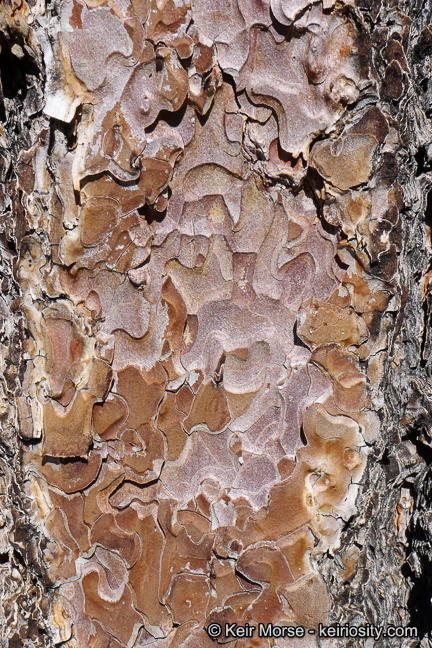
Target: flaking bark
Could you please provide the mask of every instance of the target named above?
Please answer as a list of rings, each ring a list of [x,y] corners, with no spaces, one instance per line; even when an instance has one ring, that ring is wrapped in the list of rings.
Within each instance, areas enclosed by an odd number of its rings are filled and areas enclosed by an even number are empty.
[[[416,626],[417,639],[315,639],[275,641],[277,648],[332,646],[426,647],[432,645],[431,500],[431,204],[432,8],[421,2],[323,2],[276,0],[269,3],[224,2],[213,16],[213,3],[158,3],[79,0],[52,3],[13,0],[0,6],[1,129],[0,134],[1,359],[1,496],[0,541],[1,642],[5,647],[66,645],[70,648],[159,645],[204,648],[214,645],[204,629],[212,622],[301,624],[312,630],[323,624]],[[244,648],[239,639],[226,645]]]

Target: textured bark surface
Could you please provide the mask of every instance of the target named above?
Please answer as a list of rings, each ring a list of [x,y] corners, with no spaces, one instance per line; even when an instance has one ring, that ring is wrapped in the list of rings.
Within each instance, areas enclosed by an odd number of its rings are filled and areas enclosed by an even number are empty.
[[[432,6],[418,2],[270,0],[12,0],[0,6],[0,173],[2,316],[0,581],[2,601],[1,646],[210,648],[218,643],[236,648],[407,647],[432,645],[431,374],[431,214]],[[210,638],[207,629],[214,624],[304,626],[305,638]],[[319,624],[417,628],[417,638],[319,638]]]

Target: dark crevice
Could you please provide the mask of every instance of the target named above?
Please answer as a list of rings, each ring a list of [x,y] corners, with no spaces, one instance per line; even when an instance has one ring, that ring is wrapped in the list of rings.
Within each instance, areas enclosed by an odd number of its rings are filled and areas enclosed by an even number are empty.
[[[407,561],[404,565],[402,572],[405,578],[411,580],[413,584],[409,596],[407,605],[410,615],[410,624],[417,627],[420,637],[431,636],[432,624],[432,604],[430,594],[432,590],[432,536],[429,523],[427,522],[428,512],[432,496],[432,470],[430,466],[417,485],[415,510],[412,522],[407,531],[407,556],[412,552],[416,557],[416,563],[415,568],[411,567]]]
[[[414,157],[417,164],[417,171],[418,175],[420,175],[431,170],[431,165],[430,160],[427,154],[426,148],[424,147],[420,147]],[[430,203],[425,211],[430,213],[430,208],[431,206]],[[428,201],[430,200],[429,193],[428,197]]]
[[[308,445],[307,439],[304,431],[303,424],[300,428],[300,439],[303,445],[306,446]]]
[[[25,43],[12,43],[8,41],[0,33],[0,72],[3,96],[10,99],[18,98],[23,101],[27,94],[29,77],[33,76],[38,77],[39,71],[34,62],[23,48],[22,50],[23,54],[22,58],[19,58],[12,53],[12,46],[15,44],[22,47]]]
[[[432,423],[430,415],[425,417],[424,415],[419,417],[415,423],[407,427],[402,438],[411,442],[416,448],[417,453],[427,466],[432,466],[432,448],[429,443],[430,439],[429,434],[431,431],[431,425]]]
[[[161,223],[164,219],[166,215],[166,209],[162,211],[159,211],[152,206],[146,203],[138,208],[137,211],[139,215],[144,217],[147,223],[150,225],[154,222]]]
[[[301,347],[305,348],[309,350],[309,348],[299,337],[297,333],[297,322],[295,322],[293,329],[293,340],[295,345]]]
[[[424,215],[425,224],[432,229],[432,188],[428,193],[426,202],[426,206],[425,210]]]
[[[428,343],[429,339],[429,332],[431,325],[431,312],[430,308],[431,296],[429,291],[422,303],[423,319],[423,326],[421,338],[420,363],[420,367],[425,368],[429,364],[431,359],[427,358],[426,350],[429,345]]]
[[[420,367],[425,368],[431,364],[432,359],[430,356],[431,348],[430,334],[432,323],[431,319],[432,309],[432,295],[429,289],[429,285],[426,288],[426,294],[422,302],[421,306],[423,314],[423,327],[421,340]],[[426,226],[432,231],[432,191],[429,189],[426,200],[426,205],[424,213],[424,221]],[[425,156],[424,149],[420,159],[420,164]],[[429,267],[425,271],[425,275],[431,270],[429,263]],[[419,149],[416,158],[417,164],[419,164],[417,157],[422,149]]]
[[[173,128],[177,128],[181,123],[184,117],[188,104],[186,100],[180,108],[173,112],[165,109],[160,111],[158,118],[151,125],[145,129],[146,134],[151,134],[160,123],[162,121],[166,122],[169,126]],[[143,154],[145,156],[145,148]]]
[[[77,128],[81,118],[81,109],[79,108],[73,120],[69,123],[64,122],[51,117],[50,124],[50,134],[48,150],[48,155],[51,155],[55,144],[55,136],[56,132],[63,133],[66,140],[68,150],[71,151],[75,149],[77,144]]]
[[[340,258],[338,254],[336,254],[335,257],[335,261],[337,265],[338,265],[340,269],[345,271],[346,270],[349,268],[349,265],[344,263]]]

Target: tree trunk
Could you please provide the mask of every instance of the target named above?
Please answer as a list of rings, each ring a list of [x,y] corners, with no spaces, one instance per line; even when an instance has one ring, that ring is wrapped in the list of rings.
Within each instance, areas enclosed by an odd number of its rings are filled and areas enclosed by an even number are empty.
[[[432,6],[415,0],[260,0],[11,0],[0,6],[0,60],[1,360],[1,516],[0,520],[1,646],[64,646],[71,648],[210,648],[220,643],[233,648],[432,647],[431,370],[431,212]]]

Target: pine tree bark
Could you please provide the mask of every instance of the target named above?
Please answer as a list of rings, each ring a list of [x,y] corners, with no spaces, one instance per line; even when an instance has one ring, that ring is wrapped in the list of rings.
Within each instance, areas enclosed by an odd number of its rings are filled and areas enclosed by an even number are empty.
[[[1,445],[0,587],[1,646],[209,648],[219,644],[236,648],[399,647],[432,646],[431,373],[431,124],[432,6],[413,0],[322,0],[219,0],[12,0],[0,6],[0,101]],[[269,623],[295,635],[268,637]]]

